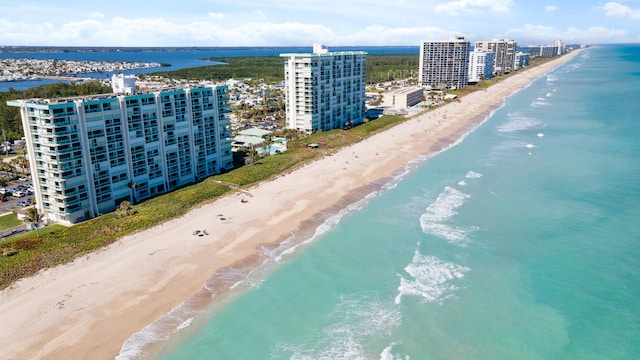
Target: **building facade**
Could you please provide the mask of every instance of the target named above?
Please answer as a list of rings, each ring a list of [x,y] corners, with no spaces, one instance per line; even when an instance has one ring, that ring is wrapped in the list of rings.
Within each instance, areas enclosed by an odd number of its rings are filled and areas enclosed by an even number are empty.
[[[526,51],[530,53],[532,57],[553,57],[564,54],[566,52],[566,48],[562,40],[558,40],[552,45],[530,45],[524,49]]]
[[[468,83],[476,83],[483,80],[493,78],[495,57],[495,53],[491,52],[477,51],[478,50],[470,52],[469,57],[469,71],[468,69],[469,76]]]
[[[294,129],[308,133],[319,131],[326,131],[338,128],[347,128],[363,122],[365,114],[365,78],[366,52],[357,51],[339,52],[329,52],[325,46],[314,44],[313,53],[289,54],[280,54],[284,57],[286,117],[287,128]]]
[[[525,68],[523,67],[529,66],[530,60],[530,54],[526,52],[518,52],[517,54],[516,52],[515,69]]]
[[[129,95],[110,94],[62,99],[39,99],[8,101],[8,105],[20,107],[35,194],[36,205],[50,220],[65,223],[76,223],[116,209],[123,200],[137,202],[233,168],[230,140],[227,86],[201,86],[203,87],[169,89],[152,93]]]
[[[468,76],[468,67],[470,47],[470,43],[464,40],[464,37],[456,37],[446,41],[425,41],[421,42],[420,50],[419,75],[419,85],[424,87],[439,88],[458,88],[467,86]]]
[[[389,92],[383,94],[382,106],[397,109],[406,109],[419,103],[424,100],[424,91],[422,87],[415,87],[402,88]]]
[[[474,51],[495,52],[494,67],[494,75],[503,75],[515,69],[515,55],[517,51],[517,42],[514,40],[495,39],[488,41],[476,41],[474,45]]]
[[[540,49],[539,56],[544,57],[553,57],[561,55],[565,52],[565,48],[564,44],[561,40],[557,40],[553,45],[548,45],[540,46]]]

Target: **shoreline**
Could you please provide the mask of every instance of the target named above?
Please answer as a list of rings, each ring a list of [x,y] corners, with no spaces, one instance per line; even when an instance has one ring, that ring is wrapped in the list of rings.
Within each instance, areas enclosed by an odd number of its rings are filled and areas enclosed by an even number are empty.
[[[70,263],[42,271],[32,277],[20,280],[0,293],[0,340],[4,345],[0,351],[0,357],[8,359],[37,358],[57,359],[70,358],[114,358],[130,337],[185,302],[200,296],[210,289],[217,291],[215,298],[228,296],[230,283],[239,280],[228,276],[242,264],[247,269],[254,269],[262,251],[271,250],[297,233],[314,233],[329,217],[361,199],[362,192],[382,187],[396,174],[417,158],[437,153],[453,145],[484,122],[490,114],[503,104],[505,98],[527,85],[532,81],[575,57],[581,51],[575,50],[569,54],[513,75],[485,90],[477,91],[463,97],[460,103],[454,102],[412,118],[403,123],[335,153],[248,189],[253,196],[248,203],[241,203],[239,193],[229,195],[156,227],[127,236],[105,248],[77,259]],[[194,229],[206,229],[211,235],[200,237],[191,235]],[[225,275],[213,289],[212,274]],[[223,214],[224,220],[216,215]]]

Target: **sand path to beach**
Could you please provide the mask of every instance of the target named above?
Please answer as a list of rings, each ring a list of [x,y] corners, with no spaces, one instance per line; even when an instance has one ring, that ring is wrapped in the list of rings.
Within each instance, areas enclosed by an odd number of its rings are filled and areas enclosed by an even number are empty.
[[[260,244],[281,242],[315,214],[334,207],[354,190],[391,176],[417,157],[447,146],[478,124],[509,95],[576,55],[575,52],[531,69],[522,71],[483,91],[478,91],[434,111],[427,112],[389,130],[250,189],[249,203],[241,203],[239,194],[231,195],[192,211],[187,215],[151,229],[130,235],[103,249],[77,259],[71,263],[42,271],[36,275],[19,281],[0,293],[0,359],[113,359],[129,337],[200,291],[207,280],[215,271],[256,254],[256,249]],[[195,229],[206,229],[210,235],[201,237],[191,235]]]

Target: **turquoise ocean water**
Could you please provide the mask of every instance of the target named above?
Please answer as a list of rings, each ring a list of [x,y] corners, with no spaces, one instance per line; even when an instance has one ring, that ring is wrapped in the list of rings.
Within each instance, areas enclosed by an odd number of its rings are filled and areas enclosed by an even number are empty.
[[[632,359],[640,355],[640,106],[640,44],[592,47],[507,99],[502,107],[457,145],[428,159],[418,159],[381,189],[327,221],[312,240],[275,259],[242,283],[226,306],[218,306],[184,322],[155,358],[164,360],[187,359]],[[135,357],[142,337],[134,337],[123,346],[122,358]]]

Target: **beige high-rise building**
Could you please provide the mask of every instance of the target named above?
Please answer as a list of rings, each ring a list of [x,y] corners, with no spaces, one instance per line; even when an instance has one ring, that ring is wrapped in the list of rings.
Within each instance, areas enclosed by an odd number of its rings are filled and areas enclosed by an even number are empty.
[[[449,40],[441,41],[425,41],[421,42],[420,52],[419,73],[419,85],[424,87],[439,88],[459,88],[467,86],[468,82],[468,65],[469,59],[470,43],[462,37],[454,37]]]

